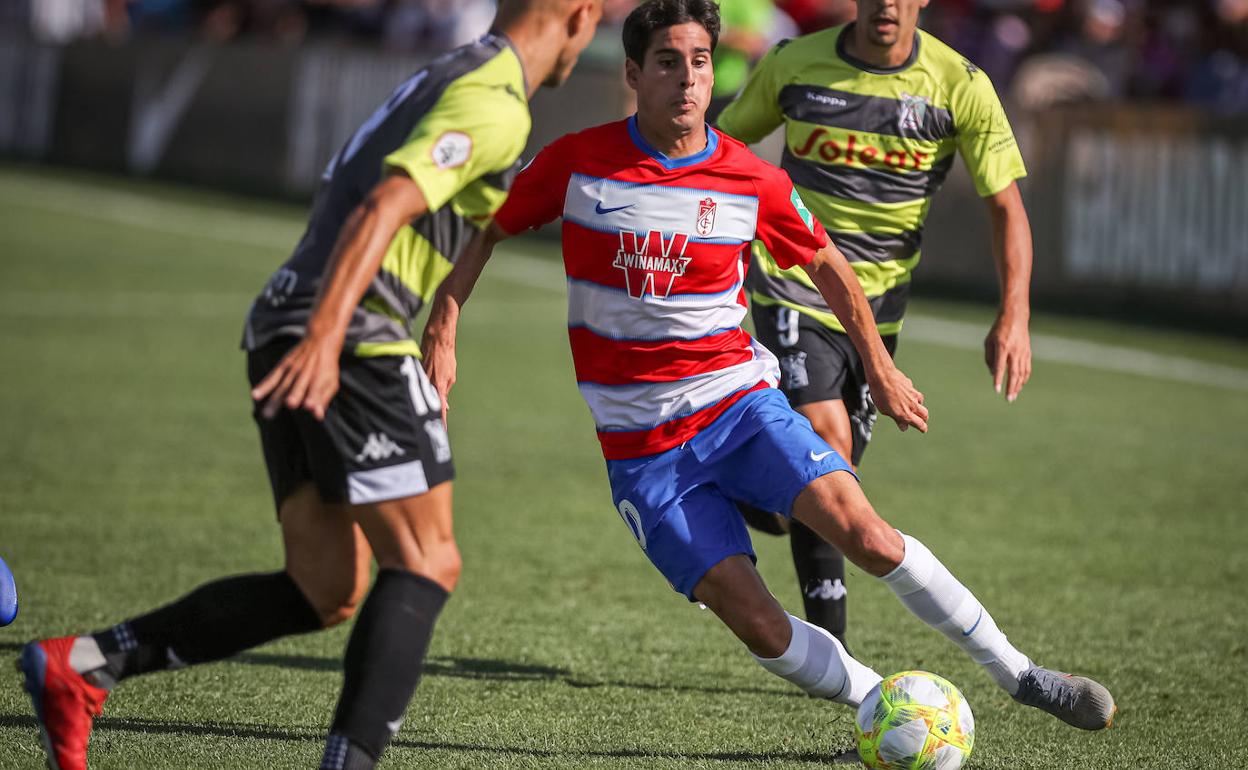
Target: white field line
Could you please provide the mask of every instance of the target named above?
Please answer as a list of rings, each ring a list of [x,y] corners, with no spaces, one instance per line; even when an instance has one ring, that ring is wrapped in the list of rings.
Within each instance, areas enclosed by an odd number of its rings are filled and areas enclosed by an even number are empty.
[[[0,175],[0,204],[29,207],[186,238],[202,239],[274,250],[280,255],[291,248],[302,231],[302,222],[267,214],[246,214],[212,206],[165,201],[149,195],[117,192],[89,185],[37,177]],[[103,297],[74,292],[0,292],[0,317],[40,317],[74,315],[130,317],[167,316],[171,311],[203,316],[235,314],[251,297],[240,293],[176,293],[142,292],[113,293]],[[1248,392],[1248,369],[1117,346],[1042,334],[1032,334],[1033,355],[1036,360],[1184,383]],[[566,284],[560,263],[509,251],[504,247],[490,264],[487,274],[530,288],[562,293]],[[981,351],[985,326],[920,314],[908,315],[904,340],[966,350]]]

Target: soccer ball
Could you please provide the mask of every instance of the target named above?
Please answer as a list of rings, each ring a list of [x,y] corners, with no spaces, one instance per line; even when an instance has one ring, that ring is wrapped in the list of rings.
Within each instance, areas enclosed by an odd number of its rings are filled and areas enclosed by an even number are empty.
[[[866,767],[872,770],[958,770],[969,756],[973,745],[974,723],[971,709],[956,687],[937,675],[921,671],[905,671],[885,678],[871,690],[858,709],[855,727],[859,755]]]

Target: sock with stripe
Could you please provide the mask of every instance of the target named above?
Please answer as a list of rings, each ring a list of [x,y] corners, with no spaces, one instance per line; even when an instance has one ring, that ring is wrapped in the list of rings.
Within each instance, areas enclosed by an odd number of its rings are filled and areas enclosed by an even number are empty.
[[[334,717],[321,766],[322,770],[370,770],[382,754],[401,724],[407,707],[421,676],[424,660],[437,617],[450,594],[433,580],[402,569],[385,568],[381,570],[356,620],[345,654],[343,688]]]
[[[1032,665],[1030,660],[1010,643],[988,612],[976,598],[920,541],[902,533],[905,544],[905,555],[900,565],[882,578],[906,607],[926,623],[942,633],[982,666],[998,685],[1012,695],[1018,690],[1018,676]]]
[[[70,665],[92,684],[108,689],[129,676],[218,660],[284,636],[322,629],[320,617],[286,572],[234,576],[203,585],[172,604],[90,635],[77,637],[71,650]]]
[[[874,671],[850,656],[839,642],[826,630],[789,615],[792,637],[789,646],[781,656],[776,658],[752,657],[766,670],[796,685],[813,696],[827,698],[856,708],[881,677]]]

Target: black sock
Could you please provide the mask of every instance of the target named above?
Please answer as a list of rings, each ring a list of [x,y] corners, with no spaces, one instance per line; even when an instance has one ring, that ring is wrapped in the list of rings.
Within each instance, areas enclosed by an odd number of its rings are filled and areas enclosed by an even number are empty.
[[[322,767],[328,770],[357,770],[370,767],[359,763],[369,758],[374,762],[380,758],[403,716],[420,678],[426,653],[436,619],[449,593],[434,581],[402,569],[382,569],[357,618],[345,654],[343,688],[334,717]]]
[[[92,635],[107,661],[103,671],[102,685],[110,678],[115,682],[133,675],[222,659],[280,637],[322,629],[320,617],[286,572],[231,577],[203,585],[174,603]]]
[[[807,621],[828,630],[845,645],[846,623],[846,591],[844,581],[844,557],[839,551],[806,526],[794,519],[790,531],[791,549],[802,594]]]
[[[357,744],[349,740],[346,736],[330,732],[319,770],[373,770],[379,759]]]

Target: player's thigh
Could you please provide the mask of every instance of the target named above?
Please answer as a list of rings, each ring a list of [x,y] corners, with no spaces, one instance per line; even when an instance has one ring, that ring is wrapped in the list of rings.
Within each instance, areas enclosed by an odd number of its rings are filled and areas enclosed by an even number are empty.
[[[747,530],[736,505],[717,488],[698,477],[698,465],[687,447],[680,447],[656,456],[634,460],[608,462],[608,475],[617,512],[647,557],[675,590],[693,600],[695,586],[711,568],[730,556],[741,555],[753,560],[754,554]]]
[[[813,479],[797,496],[793,504],[792,515],[838,549],[855,564],[873,575],[882,576],[896,567],[904,557],[904,546],[900,535],[874,509],[855,477],[849,473],[829,473]]]
[[[381,568],[403,569],[429,578],[451,592],[455,587],[461,570],[461,559],[453,536],[452,515],[452,482],[446,481],[421,494],[378,502],[351,506],[351,516],[359,525]]]
[[[451,589],[459,574],[459,557],[451,533],[451,483],[454,473],[450,447],[437,394],[414,359],[406,356],[363,358],[345,356],[340,364],[340,388],[321,423],[305,413],[298,418],[312,452],[313,475],[323,499],[349,508],[349,518],[359,525],[380,567],[405,569],[428,577]]]
[[[734,555],[725,558],[708,570],[693,588],[694,596],[716,614],[734,634],[756,654],[765,657],[776,657],[783,653],[790,641],[791,629],[784,609],[766,587],[752,560],[744,555]]]
[[[370,577],[371,552],[361,530],[355,523],[345,505],[324,503],[314,485],[307,481],[284,499],[279,508],[285,554],[285,569],[327,625],[333,625],[352,616],[367,590]]]

